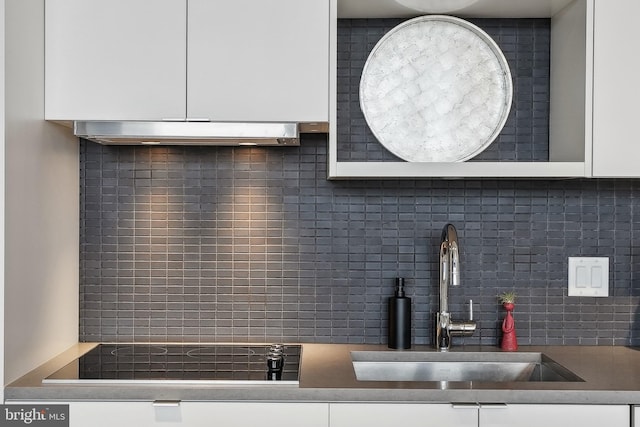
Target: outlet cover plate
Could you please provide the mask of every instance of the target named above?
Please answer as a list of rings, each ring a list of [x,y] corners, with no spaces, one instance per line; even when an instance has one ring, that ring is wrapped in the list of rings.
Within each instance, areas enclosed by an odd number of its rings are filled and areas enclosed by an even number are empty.
[[[575,296],[600,297],[605,297],[609,296],[609,257],[569,257],[568,262],[568,296]]]

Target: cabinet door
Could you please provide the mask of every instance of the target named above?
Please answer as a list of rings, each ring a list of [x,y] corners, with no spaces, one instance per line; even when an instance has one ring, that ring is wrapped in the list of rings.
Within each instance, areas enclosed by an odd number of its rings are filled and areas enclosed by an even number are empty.
[[[640,97],[640,86],[637,82],[637,76],[640,72],[640,39],[637,33],[637,17],[640,13],[640,2],[636,0],[618,0],[614,1],[594,1],[594,72],[593,95],[593,176],[598,177],[640,177],[640,138],[637,130],[638,114],[638,101]]]
[[[94,119],[114,120],[123,119],[156,120],[170,118],[184,118],[186,109],[186,0],[63,0],[46,0],[45,118],[53,120]]]
[[[328,121],[329,45],[329,0],[237,0],[231,1],[189,0],[188,53],[188,117],[192,119],[207,119],[217,121]]]
[[[440,426],[477,427],[478,417],[478,410],[476,406],[462,407],[457,408],[449,404],[378,404],[360,403],[346,404],[330,404],[330,427],[417,427]]]
[[[526,404],[518,405],[510,404],[501,408],[497,407],[492,409],[481,407],[479,427],[565,427],[569,426],[592,427],[599,427],[605,425],[609,427],[625,427],[630,425],[630,413],[628,405],[542,405]]]

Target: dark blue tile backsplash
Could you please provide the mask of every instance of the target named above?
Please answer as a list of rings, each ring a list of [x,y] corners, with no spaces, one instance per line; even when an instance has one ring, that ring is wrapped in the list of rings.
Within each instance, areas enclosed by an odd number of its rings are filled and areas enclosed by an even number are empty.
[[[474,301],[479,331],[464,343],[496,344],[500,319],[504,314],[495,296],[502,291],[514,289],[519,294],[515,314],[519,344],[578,344],[615,345],[640,344],[640,180],[489,181],[485,180],[326,181],[326,139],[322,136],[305,136],[300,148],[111,147],[81,142],[81,339],[88,341],[279,341],[377,343],[386,342],[386,297],[391,296],[395,276],[407,277],[408,293],[413,299],[413,342],[430,343],[432,336],[433,315],[438,303],[438,250],[441,228],[449,221],[458,227],[462,249],[462,287],[451,289],[452,313],[465,317],[469,298]],[[608,256],[611,262],[609,298],[567,297],[567,260],[568,256]]]
[[[451,289],[451,310],[456,318],[466,317],[468,299],[473,299],[479,328],[475,335],[457,343],[496,345],[503,312],[495,296],[504,290],[516,290],[518,297],[514,314],[519,344],[640,345],[640,180],[442,180],[326,181],[326,138],[321,135],[304,135],[300,147],[263,148],[197,147],[112,147],[81,141],[80,334],[82,341],[284,341],[350,343],[386,343],[386,299],[393,294],[394,277],[406,277],[408,295],[413,299],[413,343],[430,343],[438,300],[438,247],[442,227],[449,221],[458,228],[462,250],[462,287]],[[512,66],[516,95],[510,121],[499,139],[479,160],[547,160],[549,20],[474,20],[499,41]],[[347,149],[340,160],[392,160],[368,134],[358,116],[357,102],[343,78],[351,72],[351,85],[358,85],[356,62],[366,60],[365,47],[379,39],[381,27],[392,28],[393,20],[358,20],[339,23],[339,86],[347,91],[339,95],[339,131]],[[610,258],[610,298],[567,297],[567,258],[571,256],[605,256]],[[357,115],[345,121],[345,108]]]

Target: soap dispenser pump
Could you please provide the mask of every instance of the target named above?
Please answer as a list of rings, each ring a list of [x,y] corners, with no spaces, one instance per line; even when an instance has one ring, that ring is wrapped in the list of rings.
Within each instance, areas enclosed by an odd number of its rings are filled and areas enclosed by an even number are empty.
[[[389,298],[388,305],[389,322],[388,323],[388,347],[394,349],[409,349],[411,346],[411,298],[406,297],[404,287],[404,278],[397,278],[396,283],[395,296]]]

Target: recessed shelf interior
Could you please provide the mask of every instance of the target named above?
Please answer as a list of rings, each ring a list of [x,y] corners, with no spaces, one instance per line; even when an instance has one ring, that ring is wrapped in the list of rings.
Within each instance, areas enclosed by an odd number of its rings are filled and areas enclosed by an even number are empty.
[[[369,52],[381,36],[406,18],[421,15],[415,12],[407,16],[407,7],[398,8],[398,2],[375,2],[365,9],[361,1],[340,2],[333,14],[332,65],[332,123],[329,141],[329,178],[494,177],[590,177],[590,116],[590,68],[588,23],[591,18],[590,0],[538,2],[536,8],[522,2],[477,1],[465,10],[471,15],[468,19],[488,32],[501,47],[510,64],[515,90],[511,115],[499,138],[484,152],[470,161],[459,163],[422,163],[404,162],[385,150],[370,132],[359,108],[358,91],[359,77]],[[396,18],[379,18],[382,9]]]

